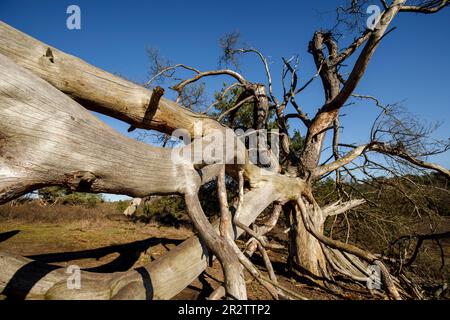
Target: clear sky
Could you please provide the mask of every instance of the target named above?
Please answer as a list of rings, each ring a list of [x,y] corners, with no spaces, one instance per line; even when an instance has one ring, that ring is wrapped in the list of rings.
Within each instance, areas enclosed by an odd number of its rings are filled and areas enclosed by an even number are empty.
[[[343,1],[324,0],[320,1],[232,1],[139,1],[135,0],[111,1],[0,0],[0,19],[18,29],[38,39],[110,72],[120,74],[132,80],[142,82],[148,79],[148,61],[145,51],[145,47],[156,47],[173,62],[187,64],[203,70],[217,69],[220,53],[218,39],[226,33],[239,30],[246,43],[259,49],[268,57],[274,78],[275,93],[280,96],[281,57],[300,56],[300,84],[310,78],[315,72],[312,58],[307,51],[307,45],[315,30],[332,26],[335,16],[330,12]],[[450,68],[448,33],[450,29],[450,8],[434,15],[419,15],[412,13],[404,13],[397,17],[392,25],[398,28],[386,37],[372,59],[365,76],[355,92],[377,96],[383,103],[394,103],[400,101],[413,113],[428,123],[440,122],[441,126],[434,135],[440,139],[448,139],[450,130],[450,89],[448,77]],[[369,102],[347,107],[344,112],[342,142],[351,143],[363,143],[368,141],[370,127],[379,110]],[[316,81],[298,100],[308,114],[312,114],[324,103],[320,81]],[[265,81],[263,70],[257,59],[247,58],[243,62],[242,72],[250,81]],[[66,28],[67,6],[75,4],[81,8],[81,30],[70,30]],[[109,124],[126,135],[127,124],[101,116]],[[429,159],[450,168],[450,154],[446,153]],[[220,84],[228,78],[207,82],[209,94],[219,89]],[[353,37],[343,37],[342,41],[347,44]],[[292,128],[301,128],[300,124],[292,123]]]

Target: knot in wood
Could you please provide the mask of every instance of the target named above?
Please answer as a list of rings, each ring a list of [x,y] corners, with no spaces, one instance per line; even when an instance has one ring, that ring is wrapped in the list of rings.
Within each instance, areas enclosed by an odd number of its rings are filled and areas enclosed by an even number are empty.
[[[67,186],[73,191],[86,192],[92,191],[91,190],[92,185],[97,178],[93,173],[85,171],[77,171],[79,172],[75,172],[72,174],[67,176],[67,180],[66,182]]]

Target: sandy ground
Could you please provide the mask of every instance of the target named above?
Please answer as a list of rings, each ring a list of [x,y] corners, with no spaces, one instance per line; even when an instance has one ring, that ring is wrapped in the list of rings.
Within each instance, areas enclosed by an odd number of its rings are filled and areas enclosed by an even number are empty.
[[[83,269],[98,272],[107,272],[122,271],[141,266],[159,257],[193,234],[188,228],[159,227],[126,221],[113,221],[92,222],[86,221],[54,224],[48,223],[28,223],[17,221],[0,221],[0,250],[4,250],[32,258],[36,260],[61,266],[78,265]],[[323,299],[356,298],[351,296],[338,297],[313,286],[295,280],[288,277],[284,267],[286,253],[269,251],[270,255],[279,278],[279,282],[291,290],[311,299]],[[215,260],[212,265],[184,290],[173,299],[206,299],[213,290],[218,287],[223,279],[220,264]],[[247,274],[248,294],[249,299],[271,299],[270,295],[257,281]],[[260,257],[255,255],[254,262],[264,272]]]
[[[160,257],[193,234],[189,228],[182,227],[178,228],[161,226],[131,221],[120,215],[114,215],[113,219],[106,217],[87,218],[68,221],[61,220],[55,223],[21,220],[16,217],[12,219],[0,218],[0,249],[22,255],[36,260],[61,266],[67,266],[75,264],[86,270],[96,272],[107,272],[124,271],[141,266]],[[313,284],[306,279],[297,277],[287,272],[285,263],[287,256],[286,250],[277,251],[269,250],[269,255],[271,259],[280,284],[293,291],[309,299],[374,299],[363,286],[352,286],[346,290],[340,290],[339,294],[329,292]],[[173,299],[206,299],[214,289],[220,285],[223,279],[220,264],[215,260],[213,265],[205,270],[199,277],[184,290]],[[248,274],[246,276],[249,299],[271,299],[270,295],[257,281]],[[265,274],[265,270],[262,260],[259,255],[255,254],[251,261]],[[280,232],[272,235],[272,241],[282,241]],[[450,244],[445,245],[445,255],[448,256]],[[243,242],[238,240],[238,245],[242,246]]]

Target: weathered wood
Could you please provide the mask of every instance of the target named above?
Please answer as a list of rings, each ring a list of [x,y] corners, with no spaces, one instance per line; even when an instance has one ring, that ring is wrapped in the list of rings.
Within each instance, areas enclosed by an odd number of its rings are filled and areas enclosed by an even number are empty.
[[[316,230],[317,226],[312,225],[316,222],[309,218],[307,206],[303,201],[301,197],[297,198],[298,210],[298,219],[302,219],[305,227],[310,234],[323,244],[333,249],[338,249],[339,251],[351,254],[370,263],[376,264],[380,268],[387,291],[391,294],[394,299],[401,300],[401,297],[395,285],[392,280],[389,272],[382,262],[373,254],[357,247],[353,245],[329,238],[324,235],[322,230]],[[313,212],[314,210],[318,216],[323,216],[319,207],[314,204]]]
[[[101,106],[110,110],[95,109],[127,121],[141,117],[148,128],[158,128],[162,131],[175,128],[166,123],[163,130],[146,118],[147,110],[137,108],[140,102],[126,100],[130,95],[137,96],[146,90],[118,78],[113,77],[70,56],[61,59],[60,53],[51,48],[47,48],[43,59],[34,60],[36,69],[26,65],[33,73],[20,68],[6,57],[1,56],[2,120],[6,123],[1,132],[2,142],[2,171],[0,187],[1,199],[4,202],[26,192],[42,186],[59,184],[81,191],[119,193],[139,197],[151,194],[178,193],[188,193],[188,189],[199,185],[199,177],[191,164],[177,162],[170,158],[171,150],[153,148],[121,136],[98,120],[66,96],[35,75],[42,77],[85,104],[87,97],[91,97],[88,106]],[[39,43],[35,42],[33,46],[10,46],[2,45],[2,49],[14,47],[12,57],[23,56],[17,52],[23,50],[22,54],[30,53],[28,49],[39,47]],[[88,80],[79,85],[81,73],[73,78],[68,71],[69,66],[81,69],[87,68]],[[49,66],[43,67],[47,60],[49,51],[52,52],[51,64],[57,64],[58,59],[64,61],[57,69],[46,72]],[[138,114],[128,112],[128,108],[121,109],[120,102],[129,103],[142,113]],[[255,179],[251,184],[255,187],[267,182],[268,177]],[[57,286],[51,290],[51,296],[60,296],[59,290],[66,290]],[[134,93],[120,91],[116,86],[132,87]],[[16,44],[23,44],[22,39],[34,41],[25,35],[21,34]],[[119,102],[110,100],[110,91],[114,92]],[[180,290],[188,284],[181,281],[180,285],[172,287]],[[14,30],[3,24],[2,32]],[[188,129],[195,120],[190,113]],[[14,38],[12,34],[7,34],[2,39]],[[133,281],[129,288],[139,286]],[[183,122],[177,122],[176,126],[184,126]],[[128,295],[126,288],[120,294]],[[222,127],[215,122],[212,127]],[[177,109],[177,121],[180,117],[180,113]],[[91,85],[94,89],[83,90]],[[59,73],[62,78],[53,77]],[[278,200],[272,196],[269,200]],[[15,140],[10,137],[21,137]],[[102,83],[108,77],[108,82]]]
[[[54,87],[50,95],[40,93],[46,86],[40,85],[34,93],[30,82],[24,88],[19,75],[18,80],[6,77],[3,86],[1,107],[5,107],[4,129],[0,129],[0,202],[45,185],[62,184],[81,191],[121,193],[137,196],[160,193],[179,193],[187,195],[191,216],[206,243],[225,261],[224,250],[213,243],[217,238],[202,214],[192,190],[197,189],[201,180],[192,164],[173,160],[163,151],[127,140],[119,135],[112,135],[101,122],[80,113],[80,106],[71,102],[69,111],[62,107],[64,101]],[[171,134],[174,129],[185,128],[193,135],[195,122],[203,122],[203,136],[215,129],[225,130],[220,124],[205,116],[196,114],[160,96],[161,92],[153,92],[101,70],[32,38],[0,22],[0,52],[65,93],[87,108],[127,122],[133,127],[152,129]],[[326,103],[310,123],[303,153],[300,158],[299,170],[301,178],[319,179],[317,167],[326,130],[338,115],[339,110],[358,84],[370,59],[392,20],[406,0],[395,0],[383,14],[379,28],[359,38],[338,56],[339,51],[330,34],[316,32],[312,49],[326,93]],[[326,275],[325,257],[320,243],[325,215],[318,215],[308,207],[303,212],[312,224],[308,226],[303,216],[295,215],[293,241],[297,246],[297,258],[300,267],[315,275]],[[270,189],[274,191],[263,202],[259,195],[244,206],[252,209],[260,203],[266,206],[273,201],[291,201],[312,187],[300,178],[296,180],[281,175],[261,176],[258,167],[246,164],[244,172],[253,191]],[[152,285],[170,276],[180,281],[170,288],[160,289],[151,294],[155,297],[166,297],[187,286],[187,281],[204,269],[203,262],[192,258],[196,254],[206,254],[199,241],[192,238],[189,246],[183,248],[180,256],[169,256],[165,267],[178,272],[153,273]],[[148,284],[143,280],[149,277],[148,268],[138,271],[108,276],[107,281],[92,275],[99,283],[86,286],[85,297],[98,297],[88,290],[98,287],[97,293],[104,298],[148,298]],[[336,65],[367,41],[346,82],[339,78]],[[44,294],[49,298],[65,297],[66,289],[63,284],[54,283]],[[264,127],[265,112],[255,113],[258,126]],[[195,260],[188,264],[196,271],[185,271],[186,266],[180,258]],[[323,46],[328,48],[329,56],[327,63],[323,64]],[[265,207],[260,211],[248,212],[240,220],[260,213]],[[227,173],[232,174],[239,168],[227,166]],[[39,112],[26,113],[28,107],[35,108]],[[16,71],[12,68],[5,67],[2,77],[9,71]],[[415,165],[424,166],[428,163],[415,161]],[[82,297],[82,294],[69,294],[68,297]],[[98,139],[97,131],[105,132]],[[265,102],[262,112],[269,107]],[[111,142],[108,137],[119,140]],[[267,100],[267,93],[261,96]]]
[[[0,110],[1,114],[0,175],[0,202],[3,203],[34,189],[48,185],[65,185],[77,191],[117,193],[138,197],[154,194],[184,193],[194,184],[200,184],[200,179],[193,166],[186,161],[180,162],[172,158],[171,150],[153,147],[121,135],[98,119],[74,101],[29,71],[17,65],[7,57],[0,55]]]
[[[133,299],[169,299],[180,292],[203,272],[207,266],[209,258],[209,252],[197,236],[193,236],[158,259],[139,269],[126,272],[110,274],[101,274],[83,271],[81,273],[82,285],[80,290],[67,290],[66,282],[69,275],[65,273],[65,268],[56,268],[5,252],[0,252],[0,269],[4,271],[0,272],[0,293],[22,298],[37,299],[112,299],[126,284],[133,289],[133,296],[127,296]],[[252,190],[245,195],[240,217],[242,223],[250,225],[256,218],[272,201],[280,196],[270,185]],[[31,282],[34,284],[31,288],[22,284]],[[237,230],[237,238],[243,231]],[[214,226],[218,231],[218,224]]]
[[[194,134],[193,128],[195,121],[202,122],[204,130],[215,128],[223,128],[219,123],[206,116],[199,115],[163,97],[156,101],[156,105],[150,103],[153,92],[143,87],[95,67],[74,56],[65,53],[55,48],[41,42],[27,35],[0,21],[0,53],[10,58],[18,64],[31,71],[57,88],[70,96],[88,109],[122,120],[138,128],[152,129],[170,134],[176,129],[183,128]],[[52,57],[50,60],[47,52],[51,52]]]
[[[187,130],[192,138],[210,134],[226,128],[218,122],[205,115],[195,113],[188,109],[184,108],[172,101],[160,96],[162,92],[157,92],[155,100],[151,102],[154,91],[148,90],[141,86],[95,67],[78,58],[68,54],[39,41],[0,21],[0,54],[4,54],[15,62],[48,82],[77,101],[87,109],[101,113],[129,123],[133,127],[156,130],[163,133],[172,134],[174,130],[179,129]],[[258,172],[258,168],[245,160],[245,172],[247,177]],[[48,59],[49,49],[52,54],[52,60]],[[241,143],[237,138],[236,144]]]
[[[171,151],[163,148],[155,148],[122,136],[103,123],[75,102],[45,81],[16,64],[8,58],[0,54],[0,109],[2,116],[0,120],[2,141],[1,147],[0,198],[3,202],[20,195],[39,186],[54,185],[66,185],[79,191],[120,193],[140,197],[150,194],[178,193],[192,195],[196,193],[201,180],[191,163],[186,161],[178,162],[171,157]],[[142,277],[134,271],[123,275],[115,275],[105,282],[102,275],[99,284],[94,284],[94,278],[88,275],[87,280],[92,279],[92,284],[86,286],[86,292],[69,293],[58,275],[53,281],[45,280],[40,290],[45,292],[45,298],[75,297],[79,298],[92,297],[99,298],[130,297],[129,289],[136,293],[141,289],[141,295],[133,293],[133,297],[147,297],[146,284],[135,277]],[[242,218],[250,224],[265,207],[278,198],[280,194],[272,190],[272,183],[266,183],[268,187],[249,195],[247,207]],[[161,264],[170,264],[172,270],[180,266],[177,285],[172,285],[169,293],[153,292],[153,296],[168,296],[181,290],[190,282],[180,281],[180,277],[191,281],[206,267],[200,263],[199,271],[195,272],[186,271],[186,263],[168,258],[162,260]],[[190,251],[188,260],[185,256],[187,249],[177,255],[193,263],[198,262]],[[194,251],[204,251],[200,243],[191,240]],[[197,224],[201,233],[208,224],[207,220]],[[163,278],[165,283],[169,274],[166,266]],[[16,259],[17,263],[27,263],[22,259]],[[100,288],[95,294],[88,291]],[[42,296],[42,292],[29,294]],[[3,263],[11,259],[3,258]],[[261,201],[260,196],[264,197],[265,201]],[[158,282],[157,276],[154,282]]]
[[[229,209],[225,179],[225,166],[223,165],[217,178],[217,190],[220,209],[220,218],[219,229],[220,237],[222,242],[221,246],[227,248],[228,253],[220,258],[222,263],[226,281],[225,282],[225,287],[228,299],[235,299],[235,297],[240,297],[244,299],[247,299],[246,285],[245,284],[244,269],[234,249],[235,248],[233,227],[232,220],[232,215]]]
[[[135,213],[137,209],[137,208],[142,202],[143,201],[142,198],[133,198],[129,206],[124,210],[123,214],[126,216],[133,216]]]

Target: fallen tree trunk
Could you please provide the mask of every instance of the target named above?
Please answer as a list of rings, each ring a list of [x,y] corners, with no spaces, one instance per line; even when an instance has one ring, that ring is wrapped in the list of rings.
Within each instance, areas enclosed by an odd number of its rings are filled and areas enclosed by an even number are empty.
[[[89,109],[123,120],[134,126],[169,133],[178,128],[187,129],[193,136],[195,124],[200,121],[203,125],[202,136],[207,135],[217,129],[226,130],[219,123],[205,116],[198,115],[171,102],[139,86],[91,66],[81,60],[50,47],[0,22],[0,52],[11,58],[1,57],[0,103],[6,114],[0,121],[4,126],[0,131],[0,203],[16,197],[31,190],[48,185],[65,185],[79,191],[119,193],[139,197],[155,194],[195,194],[202,180],[190,160],[174,160],[167,149],[160,150],[121,136],[105,125],[72,100],[38,77],[42,78]],[[93,274],[86,274],[86,291],[69,292],[60,271],[47,266],[41,266],[30,274],[42,273],[56,275],[52,280],[44,279],[41,290],[36,294],[41,297],[52,298],[167,298],[185,288],[207,265],[194,255],[208,256],[198,240],[192,240],[192,244],[181,247],[179,255],[167,257],[165,268],[175,271],[157,275],[154,280],[146,268],[119,274],[97,276]],[[273,201],[282,203],[303,196],[311,197],[311,185],[303,179],[285,175],[264,173],[251,163],[246,162],[243,166],[227,166],[227,173],[233,175],[243,168],[251,191],[264,190],[271,192],[258,195],[245,205],[252,212],[247,212],[248,217],[241,216],[239,220],[253,219]],[[4,254],[3,262],[26,269],[34,266],[25,260]],[[167,281],[167,276],[172,276],[179,281],[166,291],[154,291],[157,281]],[[197,228],[210,248],[214,250],[215,234],[208,228]],[[305,228],[303,220],[297,219],[307,237],[317,243],[317,249],[311,252],[321,252],[319,243],[310,231]],[[6,292],[14,292],[13,287],[21,291],[20,286],[12,286],[10,279],[3,280]],[[190,261],[193,271],[186,270],[186,259]],[[192,219],[204,218],[190,212]],[[315,259],[301,259],[316,264]],[[185,198],[192,206],[192,199]],[[202,210],[196,210],[202,216]]]
[[[155,91],[148,90],[141,86],[95,67],[74,56],[68,54],[39,41],[0,21],[0,54],[4,55],[68,95],[87,109],[101,113],[123,121],[135,127],[139,128],[156,130],[171,135],[177,129],[187,130],[192,137],[197,139],[210,134],[215,134],[219,130],[223,131],[227,129],[218,122],[205,115],[198,114],[172,101],[159,96],[161,92],[157,93],[158,99],[152,99]],[[259,172],[259,168],[244,160],[245,173],[248,176]],[[227,166],[227,173],[231,170]],[[240,143],[238,138],[235,143]]]
[[[66,185],[77,191],[119,193],[140,197],[150,194],[164,194],[169,193],[194,194],[202,181],[191,163],[174,159],[170,150],[152,147],[122,136],[96,118],[82,107],[43,80],[17,65],[8,58],[0,54],[0,108],[2,114],[0,136],[0,202],[5,202],[38,187],[50,185]],[[84,290],[68,290],[66,283],[67,276],[63,270],[6,254],[1,255],[2,272],[0,281],[4,294],[26,297],[96,299],[121,298],[149,298],[149,278],[152,284],[152,297],[170,298],[186,287],[206,266],[207,250],[197,239],[193,238],[150,267],[107,276],[83,272]],[[272,201],[279,199],[280,194],[274,191],[272,183],[261,184],[246,196],[247,202],[242,214],[242,220],[249,225]],[[32,286],[23,284],[33,282],[33,277],[35,282]]]
[[[5,252],[0,252],[0,293],[12,298],[45,299],[169,299],[179,293],[201,274],[206,269],[210,256],[206,248],[197,236],[193,236],[158,259],[141,268],[120,273],[104,274],[81,271],[81,288],[77,290],[68,290],[67,285],[68,275],[65,268],[59,268]],[[254,221],[261,211],[269,205],[271,200],[279,196],[269,185],[245,193],[244,200],[247,205],[243,205],[240,217],[242,223],[249,225]],[[243,232],[238,228],[236,238]]]
[[[153,92],[131,82],[95,67],[74,56],[70,55],[37,40],[0,21],[0,53],[8,57],[18,64],[34,73],[74,99],[86,108],[124,121],[138,128],[151,129],[170,134],[176,129],[182,128],[187,130],[194,136],[194,121],[202,122],[203,130],[223,128],[219,123],[206,116],[199,115],[163,97],[154,106],[150,103]]]
[[[153,147],[121,135],[105,124],[64,94],[30,72],[18,66],[13,61],[0,54],[0,108],[1,112],[0,147],[0,204],[37,188],[50,185],[65,185],[74,190],[89,192],[106,192],[141,197],[151,194],[184,194],[193,185],[199,185],[200,179],[194,167],[186,161],[181,162],[172,157],[171,150]]]

